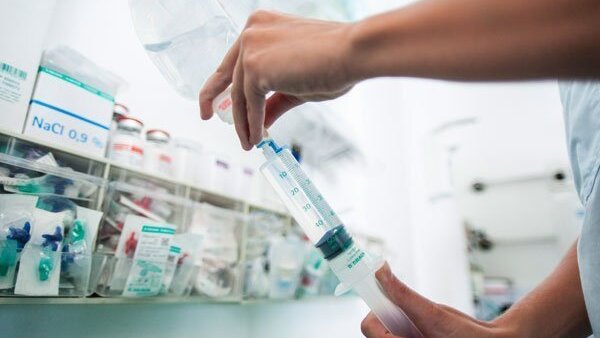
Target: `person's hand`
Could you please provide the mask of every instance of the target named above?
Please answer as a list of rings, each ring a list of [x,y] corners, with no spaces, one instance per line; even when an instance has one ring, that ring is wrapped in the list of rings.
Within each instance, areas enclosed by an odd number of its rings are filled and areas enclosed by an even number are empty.
[[[445,338],[454,337],[458,338],[483,337],[516,337],[509,329],[499,327],[493,323],[482,322],[472,318],[452,308],[432,302],[410,289],[396,278],[387,264],[377,272],[376,276],[389,299],[400,307],[413,322],[426,338]],[[361,324],[361,329],[366,338],[391,338],[396,337],[387,331],[373,314],[369,313]]]
[[[207,81],[199,94],[201,115],[202,119],[210,119],[213,115],[212,100],[232,83],[232,99],[235,127],[243,148],[249,150],[262,139],[263,128],[268,128],[286,111],[305,102],[327,100],[340,96],[350,90],[353,85],[349,70],[348,60],[349,36],[353,24],[337,23],[305,19],[273,12],[259,11],[251,15],[245,28],[216,71]],[[269,92],[275,93],[266,100]]]

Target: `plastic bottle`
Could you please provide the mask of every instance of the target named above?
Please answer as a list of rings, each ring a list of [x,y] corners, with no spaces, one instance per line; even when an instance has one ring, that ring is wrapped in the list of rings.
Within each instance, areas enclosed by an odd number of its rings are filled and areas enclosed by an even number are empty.
[[[173,139],[174,175],[177,179],[189,182],[194,182],[195,174],[199,169],[200,163],[200,159],[202,155],[202,148],[200,144],[194,141],[185,139]]]
[[[150,172],[168,176],[173,176],[173,165],[172,150],[170,142],[170,134],[163,130],[154,129],[146,131],[146,143],[144,157],[144,170]]]
[[[141,168],[143,163],[144,153],[144,142],[141,136],[141,132],[144,124],[139,120],[132,117],[122,117],[118,122],[117,129],[112,137],[108,157],[118,163],[135,167]]]
[[[238,32],[233,22],[218,0],[180,0],[176,1],[166,0],[129,0],[134,27],[141,43],[151,59],[169,83],[183,96],[190,99],[197,100],[199,91],[206,79],[212,74],[236,39]]]
[[[111,122],[110,127],[110,134],[111,138],[118,125],[118,120],[128,115],[129,113],[129,108],[126,106],[120,103],[115,103],[113,107],[113,113]]]

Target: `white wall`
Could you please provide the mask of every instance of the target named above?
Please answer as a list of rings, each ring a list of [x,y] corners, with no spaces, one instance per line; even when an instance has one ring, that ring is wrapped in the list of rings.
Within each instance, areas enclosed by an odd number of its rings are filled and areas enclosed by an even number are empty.
[[[451,142],[455,145],[451,157],[451,182],[462,220],[475,227],[486,230],[499,244],[495,250],[481,257],[486,273],[511,277],[520,290],[530,290],[549,273],[577,236],[579,227],[577,217],[579,204],[571,182],[560,184],[553,183],[550,178],[553,172],[558,169],[569,171],[561,109],[556,82],[485,84],[454,83],[425,80],[408,80],[405,90],[406,106],[413,118],[414,140],[416,145],[421,144],[429,131],[447,121],[474,118],[477,123],[461,127]],[[443,239],[430,236],[415,239],[416,275],[419,281],[434,277],[425,268],[435,263],[429,251],[435,251]],[[428,182],[419,182],[418,173],[414,190],[413,212],[415,232],[428,225],[422,220],[431,211],[423,197],[419,200],[420,187],[427,190]],[[531,175],[547,175],[548,179],[496,186],[492,186],[483,193],[475,194],[471,191],[471,184],[479,179],[485,182],[530,176]],[[419,158],[418,150],[414,155],[416,163]]]

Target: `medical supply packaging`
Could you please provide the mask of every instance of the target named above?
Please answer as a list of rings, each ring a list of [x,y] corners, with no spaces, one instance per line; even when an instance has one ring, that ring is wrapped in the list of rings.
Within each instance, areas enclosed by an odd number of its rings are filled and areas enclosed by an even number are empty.
[[[194,203],[189,232],[202,238],[202,242],[196,258],[196,264],[198,268],[198,272],[194,279],[194,294],[212,299],[223,299],[242,300],[242,268],[240,250],[242,233],[247,218],[238,211],[218,207],[205,203]]]
[[[191,280],[195,266],[193,262],[197,243],[187,235],[192,203],[188,199],[173,195],[165,189],[148,183],[141,187],[136,179],[129,182],[111,182],[104,200],[103,208],[105,216],[98,235],[97,251],[94,258],[94,266],[91,286],[100,296],[114,296],[139,297],[172,294],[179,296],[187,295],[191,290]],[[138,183],[137,186],[130,183]]]
[[[102,215],[100,211],[92,210],[105,186],[103,179],[78,172],[66,167],[60,167],[51,154],[35,159],[24,159],[0,152],[0,296],[48,296],[79,297],[88,296],[88,283],[91,270],[91,259],[97,231]]]
[[[101,68],[74,50],[64,46],[58,46],[45,52],[42,58],[23,133],[46,141],[63,148],[97,156],[104,156],[108,139],[115,95],[124,82],[119,77],[108,71]]]

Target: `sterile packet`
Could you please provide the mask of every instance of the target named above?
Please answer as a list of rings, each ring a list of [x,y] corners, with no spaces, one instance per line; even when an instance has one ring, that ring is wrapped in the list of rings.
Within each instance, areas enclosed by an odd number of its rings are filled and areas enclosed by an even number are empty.
[[[33,213],[35,224],[33,228],[31,239],[23,249],[15,289],[15,294],[31,296],[57,296],[59,292],[59,287],[61,264],[61,255],[62,243],[64,235],[64,219],[67,212],[61,212],[55,213],[36,208]]]
[[[236,237],[236,229],[240,219],[240,215],[233,211],[216,207],[208,204],[203,203],[197,206],[194,211],[190,231],[191,233],[198,234],[203,237],[203,242],[199,253],[196,257],[196,261],[201,264],[201,261],[206,259],[231,263],[237,262],[238,258],[238,241]]]
[[[61,288],[66,282],[74,285],[87,288],[87,284],[91,271],[91,256],[99,224],[102,217],[102,213],[98,211],[78,206],[76,208],[77,215],[66,235],[62,251],[61,278]]]
[[[112,292],[122,290],[122,296],[136,297],[157,295],[161,288],[172,238],[176,230],[176,226],[164,223],[159,223],[147,218],[129,214],[126,218],[122,232],[115,255],[117,262],[110,285]]]
[[[37,202],[38,198],[34,196],[6,194],[0,195],[0,289],[9,289],[14,287],[15,283],[15,276],[16,268],[19,262],[22,250],[31,237],[31,233],[33,225],[33,211]]]
[[[161,294],[169,294],[177,296],[183,296],[193,275],[195,262],[195,256],[201,244],[202,236],[195,234],[175,234],[171,242],[163,283],[161,290]]]

